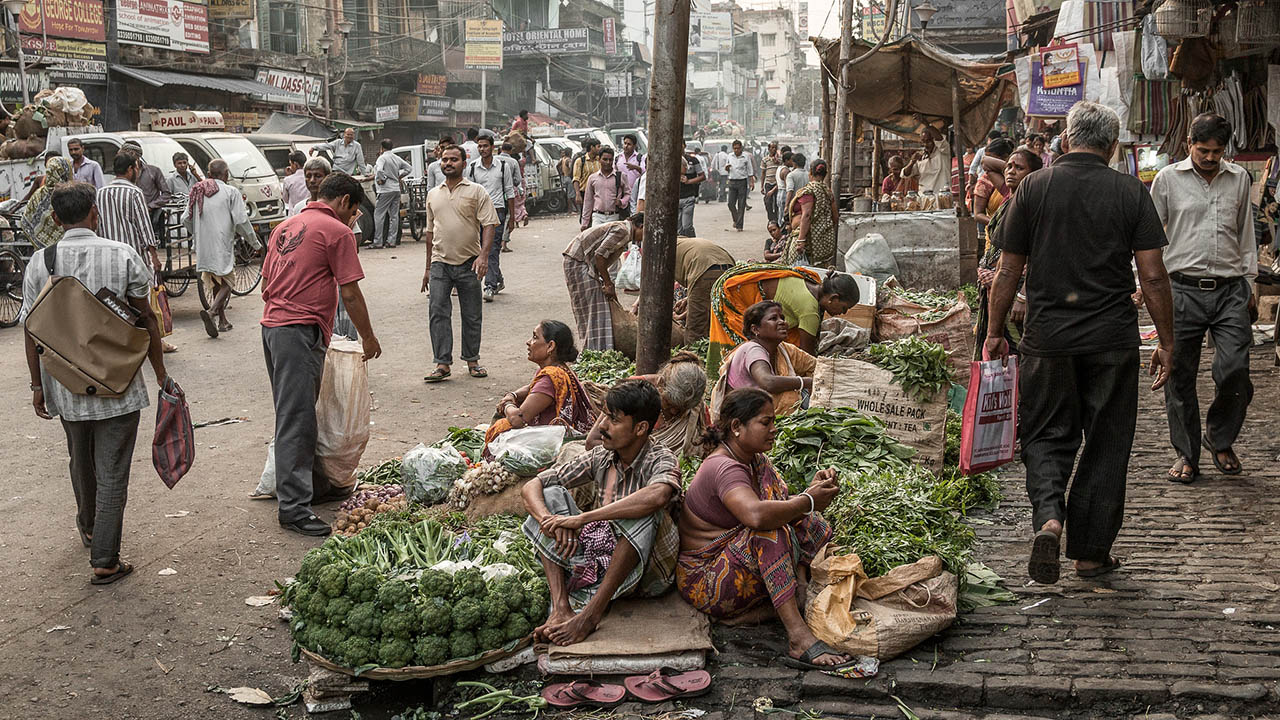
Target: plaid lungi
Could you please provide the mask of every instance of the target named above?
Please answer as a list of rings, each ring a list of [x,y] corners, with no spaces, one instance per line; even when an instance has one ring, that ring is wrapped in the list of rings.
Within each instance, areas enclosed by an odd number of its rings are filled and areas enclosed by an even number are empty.
[[[578,339],[583,349],[596,350],[614,350],[611,314],[608,300],[604,294],[594,268],[589,265],[566,256],[564,260],[564,273],[578,332]]]
[[[664,509],[646,517],[607,521],[616,539],[624,538],[635,548],[639,556],[639,562],[628,574],[611,600],[633,595],[641,597],[655,597],[667,592],[673,581],[676,562],[679,555],[679,538],[678,529],[669,512]],[[580,542],[572,557],[566,557],[557,550],[554,539],[543,534],[538,523],[531,517],[524,522],[523,531],[533,544],[535,551],[571,573],[578,567],[593,561]],[[554,514],[571,516],[582,514],[570,491],[560,486],[544,487],[544,500],[549,511]],[[581,610],[599,590],[599,579],[594,583],[570,591],[570,604],[576,610]]]

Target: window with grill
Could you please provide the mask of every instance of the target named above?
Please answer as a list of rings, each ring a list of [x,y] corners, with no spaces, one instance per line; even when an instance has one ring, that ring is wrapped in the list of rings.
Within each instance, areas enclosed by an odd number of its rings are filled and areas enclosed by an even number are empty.
[[[760,35],[761,46],[768,48],[774,47],[776,44],[776,33],[765,33]]]
[[[297,6],[292,4],[274,4],[270,5],[268,20],[268,31],[269,49],[274,52],[295,55],[299,53],[298,38],[298,13]]]
[[[378,0],[379,26],[380,33],[397,35],[403,33],[404,17],[404,8],[399,0]]]

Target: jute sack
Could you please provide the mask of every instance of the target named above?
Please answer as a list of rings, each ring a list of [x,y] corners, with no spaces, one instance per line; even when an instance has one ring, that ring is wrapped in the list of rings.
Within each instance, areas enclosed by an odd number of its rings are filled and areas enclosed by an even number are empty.
[[[504,514],[524,517],[528,515],[522,496],[522,488],[529,479],[521,477],[516,484],[494,494],[483,494],[473,497],[463,512],[469,520],[473,521],[487,516]],[[554,464],[557,466],[570,462],[586,452],[584,441],[571,441],[563,444]],[[591,500],[595,489],[588,487],[574,489],[573,494],[580,507],[585,507]]]
[[[634,361],[636,355],[638,336],[638,322],[637,317],[616,301],[610,300],[609,304],[611,313],[612,329],[615,349]],[[685,344],[685,328],[672,320],[671,345],[673,347]]]
[[[973,336],[972,313],[965,300],[959,299],[941,318],[931,321],[923,321],[918,317],[930,309],[910,302],[890,293],[876,311],[873,333],[873,341],[880,342],[896,340],[915,335],[940,345],[949,352],[949,363],[958,382],[967,382],[968,364],[973,356]]]
[[[929,556],[909,565],[899,566],[880,578],[867,579],[860,558],[854,554],[833,556],[824,548],[812,565],[814,586],[826,585],[807,605],[806,622],[816,637],[843,653],[875,657],[884,661],[898,656],[951,625],[957,616],[958,581],[955,575],[944,571],[940,558]]]
[[[934,472],[941,472],[945,443],[945,425],[948,393],[938,392],[928,402],[917,401],[894,380],[891,372],[868,363],[849,358],[818,357],[809,407],[852,407],[863,414],[882,420],[890,437],[916,449],[917,453],[913,460]]]

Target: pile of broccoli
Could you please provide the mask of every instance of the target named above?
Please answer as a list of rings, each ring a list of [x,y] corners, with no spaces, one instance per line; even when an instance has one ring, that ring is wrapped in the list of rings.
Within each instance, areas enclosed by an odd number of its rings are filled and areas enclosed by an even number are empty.
[[[486,582],[478,569],[468,568],[451,575],[439,570],[426,570],[416,579],[387,577],[372,567],[354,567],[323,546],[308,551],[286,598],[295,613],[290,629],[297,644],[352,669],[369,665],[396,669],[407,665],[432,666],[490,651],[527,636],[549,613],[549,592],[544,578],[507,576]]]

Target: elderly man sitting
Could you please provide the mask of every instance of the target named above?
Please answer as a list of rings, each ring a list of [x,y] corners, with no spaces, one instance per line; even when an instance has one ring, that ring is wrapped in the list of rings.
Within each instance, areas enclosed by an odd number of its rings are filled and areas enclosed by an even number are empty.
[[[603,408],[606,419],[599,433],[604,444],[589,451],[578,459],[543,472],[524,486],[521,494],[530,515],[523,532],[532,540],[547,577],[551,598],[551,617],[535,631],[537,637],[561,646],[580,642],[595,630],[612,600],[630,595],[657,596],[670,588],[680,541],[670,511],[681,490],[680,470],[674,453],[649,441],[651,432],[661,412],[663,403],[657,389],[647,381],[635,380],[620,383],[608,392]],[[570,491],[581,486],[594,491],[594,498],[580,509]]]

